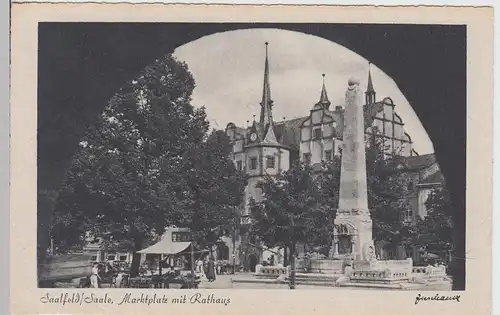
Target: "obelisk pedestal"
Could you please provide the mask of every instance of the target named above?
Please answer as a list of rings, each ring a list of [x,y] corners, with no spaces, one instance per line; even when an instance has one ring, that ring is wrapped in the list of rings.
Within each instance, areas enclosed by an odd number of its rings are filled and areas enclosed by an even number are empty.
[[[366,159],[364,135],[365,135],[364,124],[363,101],[364,97],[362,92],[359,87],[359,80],[352,78],[348,80],[348,87],[345,96],[345,106],[343,136],[339,201],[339,205],[335,220],[336,231],[334,237],[334,242],[333,246],[334,256],[339,256],[338,250],[339,238],[346,237],[350,237],[351,247],[351,253],[344,253],[344,256],[348,256],[355,260],[368,260],[370,255],[373,255],[372,224],[368,207],[368,199],[366,165]]]

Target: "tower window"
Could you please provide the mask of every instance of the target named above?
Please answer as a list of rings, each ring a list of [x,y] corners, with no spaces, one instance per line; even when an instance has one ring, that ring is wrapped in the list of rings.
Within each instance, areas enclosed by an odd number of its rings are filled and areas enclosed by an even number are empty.
[[[242,170],[242,161],[237,161],[237,170]]]
[[[304,153],[303,156],[303,162],[308,165],[311,164],[311,153]]]
[[[322,137],[322,132],[321,128],[316,128],[318,129],[314,129],[314,139],[317,140],[321,139]]]
[[[269,168],[275,168],[275,157],[273,156],[267,156],[266,163],[266,167]]]
[[[332,150],[326,150],[325,153],[325,157],[326,161],[331,161],[332,159]]]
[[[413,211],[409,209],[405,209],[407,210],[403,210],[403,212],[401,214],[401,220],[404,222],[409,223],[413,221]]]
[[[250,169],[253,170],[257,169],[257,159],[256,157],[252,157],[251,159],[250,157]]]

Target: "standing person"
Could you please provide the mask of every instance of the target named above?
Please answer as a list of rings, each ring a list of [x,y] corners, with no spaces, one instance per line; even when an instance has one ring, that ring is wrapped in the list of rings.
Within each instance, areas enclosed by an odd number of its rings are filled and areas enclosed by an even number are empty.
[[[208,257],[206,257],[203,262],[203,267],[205,275],[205,277],[206,275],[208,280]]]
[[[271,255],[269,260],[270,264],[270,266],[274,266],[275,260],[274,255]]]
[[[210,282],[211,282],[215,281],[216,277],[215,272],[215,267],[214,258],[212,257],[211,256],[208,262],[208,270],[207,277],[209,281]]]
[[[221,261],[217,262],[217,268],[216,266],[217,270],[217,273],[215,274],[220,275],[221,275],[221,262],[219,262]]]
[[[197,273],[202,273],[203,271],[203,262],[200,258],[197,262]]]
[[[100,280],[99,271],[99,265],[98,263],[94,263],[93,266],[91,273],[91,278],[90,276],[91,282],[91,288],[99,288],[99,278]]]

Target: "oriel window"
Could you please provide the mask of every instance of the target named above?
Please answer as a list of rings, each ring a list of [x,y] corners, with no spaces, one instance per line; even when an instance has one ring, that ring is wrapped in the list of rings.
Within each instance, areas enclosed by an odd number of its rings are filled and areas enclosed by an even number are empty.
[[[275,168],[275,156],[267,156],[266,161],[266,167],[269,168]]]
[[[257,159],[256,157],[252,157],[251,159],[250,157],[250,169],[253,170],[257,169]]]

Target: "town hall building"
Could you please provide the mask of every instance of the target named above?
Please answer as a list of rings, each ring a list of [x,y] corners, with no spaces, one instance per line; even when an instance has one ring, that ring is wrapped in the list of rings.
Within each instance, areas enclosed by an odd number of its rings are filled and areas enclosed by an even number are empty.
[[[261,191],[255,186],[266,175],[275,175],[290,168],[295,161],[299,161],[313,165],[326,161],[332,160],[342,146],[342,137],[344,125],[344,106],[340,104],[333,106],[329,100],[327,91],[323,78],[323,85],[317,102],[312,101],[312,106],[307,116],[276,122],[273,118],[273,108],[280,104],[274,104],[271,94],[269,59],[268,54],[268,43],[266,43],[266,53],[264,65],[264,73],[262,97],[260,104],[260,113],[258,121],[254,119],[248,127],[237,126],[233,123],[229,123],[226,128],[226,133],[230,139],[233,148],[232,155],[236,168],[246,173],[249,179],[245,191],[244,204],[242,208],[242,223],[247,225],[250,221],[250,215],[249,204],[252,199],[258,202],[261,198]],[[404,122],[395,110],[396,105],[389,96],[377,101],[376,94],[370,71],[369,70],[367,89],[365,93],[364,118],[365,122],[365,135],[369,138],[374,130],[378,130],[375,136],[381,138],[388,155],[398,156],[404,159],[408,158],[414,162],[419,160],[419,154],[415,151],[411,137],[404,129]],[[237,260],[241,265],[246,263],[250,269],[272,254],[276,257],[283,254],[276,249],[265,250],[248,240],[244,240],[240,238],[237,243],[241,251]],[[242,250],[242,242],[250,242],[252,246],[247,246]],[[425,200],[418,196],[417,200]],[[236,253],[236,248],[230,250]],[[415,210],[421,206],[417,205]]]

